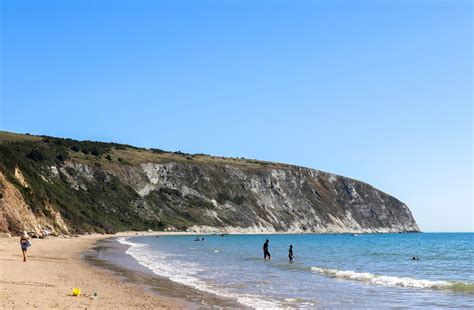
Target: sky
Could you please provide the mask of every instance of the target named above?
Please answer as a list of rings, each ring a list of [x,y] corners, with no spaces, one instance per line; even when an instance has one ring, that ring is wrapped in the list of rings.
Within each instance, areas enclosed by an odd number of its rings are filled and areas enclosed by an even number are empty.
[[[176,151],[258,159],[295,164],[339,174],[364,181],[398,198],[409,206],[422,231],[473,231],[473,91],[473,3],[469,1],[341,1],[263,1],[193,1],[101,0],[89,1],[1,0],[0,130],[92,140],[109,141]]]

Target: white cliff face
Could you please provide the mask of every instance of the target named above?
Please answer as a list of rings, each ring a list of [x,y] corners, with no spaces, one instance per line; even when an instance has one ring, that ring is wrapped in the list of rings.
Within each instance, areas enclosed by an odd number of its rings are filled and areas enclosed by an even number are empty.
[[[364,183],[343,177],[311,169],[290,166],[253,168],[235,166],[197,165],[182,163],[145,163],[137,167],[129,166],[120,168],[111,173],[133,188],[145,200],[151,209],[162,215],[168,213],[170,217],[176,217],[193,224],[187,227],[188,231],[205,232],[241,232],[264,233],[280,231],[294,233],[312,232],[319,233],[386,232],[415,231],[419,230],[408,208],[398,200]],[[167,193],[172,189],[172,194]]]
[[[138,190],[138,192],[141,196],[145,196],[151,191],[157,189],[161,187],[165,187],[174,189],[178,189],[185,195],[194,195],[200,197],[200,193],[195,190],[191,187],[181,184],[177,184],[173,182],[174,178],[179,177],[185,177],[187,176],[182,174],[183,173],[174,167],[178,166],[174,163],[164,164],[149,163],[140,165],[148,180],[148,181],[142,189]],[[195,184],[200,181],[196,177],[192,183]]]
[[[70,160],[58,165],[48,166],[38,174],[44,182],[60,190],[61,194],[72,198],[74,205],[60,196],[61,205],[55,204],[55,196],[43,197],[43,215],[33,212],[21,193],[5,178],[0,178],[0,192],[2,196],[0,207],[0,231],[20,231],[24,229],[35,232],[45,228],[58,233],[66,233],[75,231],[71,223],[71,213],[77,204],[88,205],[86,211],[73,213],[73,220],[77,220],[77,216],[85,216],[80,220],[89,221],[86,225],[97,225],[96,219],[87,216],[90,209],[101,216],[102,220],[113,219],[113,223],[126,223],[125,229],[132,227],[190,231],[201,233],[377,233],[420,231],[409,209],[402,202],[362,182],[312,169],[283,165],[232,165],[185,162],[154,163],[150,162],[138,165],[116,164],[104,167]],[[20,187],[29,188],[29,180],[17,169],[13,175]],[[106,224],[105,228],[114,231],[112,224]]]
[[[7,134],[0,146],[0,232],[12,232],[18,234],[23,228],[34,231],[46,228],[57,233],[78,233],[87,231],[110,232],[125,230],[161,229],[176,230],[211,230],[235,232],[315,232],[319,233],[342,232],[390,232],[419,230],[409,210],[402,202],[362,182],[316,170],[282,164],[243,159],[225,158],[141,149],[117,144],[46,137],[27,138],[23,141],[14,140]]]

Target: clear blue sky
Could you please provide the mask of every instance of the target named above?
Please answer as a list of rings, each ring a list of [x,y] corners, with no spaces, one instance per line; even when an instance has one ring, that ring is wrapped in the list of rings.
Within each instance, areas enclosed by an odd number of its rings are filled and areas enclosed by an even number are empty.
[[[126,143],[139,146],[278,161],[316,168],[365,181],[399,198],[410,207],[424,231],[473,231],[472,105],[473,59],[472,53],[473,9],[471,1],[130,1],[84,1],[2,0],[0,129],[17,132]]]

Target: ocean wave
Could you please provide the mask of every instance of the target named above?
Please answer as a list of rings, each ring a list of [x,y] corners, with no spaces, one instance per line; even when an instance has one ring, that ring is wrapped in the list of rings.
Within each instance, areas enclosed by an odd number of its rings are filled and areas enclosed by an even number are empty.
[[[235,294],[227,291],[222,288],[214,287],[199,279],[195,274],[202,271],[199,265],[189,262],[185,262],[170,258],[176,257],[172,254],[167,254],[151,249],[148,245],[139,243],[132,242],[124,237],[119,237],[117,241],[130,247],[125,253],[131,255],[138,263],[147,268],[157,275],[168,278],[172,281],[185,285],[204,292],[214,294],[224,298],[234,299],[241,304],[257,309],[278,309],[282,307],[279,302],[272,300],[266,300],[260,296],[249,294]]]
[[[402,277],[378,275],[370,273],[358,272],[347,270],[340,270],[317,267],[311,267],[312,272],[326,275],[342,279],[357,281],[363,282],[376,285],[395,287],[420,288],[425,289],[441,289],[472,294],[474,294],[474,283],[458,282],[439,280],[438,281],[430,280],[416,279],[408,277]]]

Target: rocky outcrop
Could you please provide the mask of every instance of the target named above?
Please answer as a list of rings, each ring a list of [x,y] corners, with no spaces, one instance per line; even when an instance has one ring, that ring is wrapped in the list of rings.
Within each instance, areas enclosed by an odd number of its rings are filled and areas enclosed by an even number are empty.
[[[68,227],[62,218],[60,213],[52,207],[50,203],[45,203],[44,207],[49,216],[42,216],[34,213],[31,208],[25,200],[20,190],[5,178],[4,174],[0,171],[0,232],[10,232],[17,233],[24,231],[40,235],[42,231],[46,229],[54,234],[69,233]],[[15,176],[21,176],[18,184],[28,190],[29,187],[19,169],[15,169]]]
[[[135,162],[114,159],[109,154],[118,154],[110,150],[107,161],[100,157],[72,156],[64,160],[49,160],[15,146],[3,151],[0,143],[0,155],[9,156],[4,165],[0,156],[0,167],[5,170],[0,175],[0,231],[10,231],[16,233],[22,230],[37,231],[45,228],[60,233],[95,231],[109,232],[132,229],[184,230],[200,232],[239,232],[248,233],[277,232],[300,233],[405,232],[420,231],[408,207],[397,199],[363,182],[313,169],[265,162],[194,157],[190,156],[182,157],[168,153],[157,157],[151,151],[127,149],[119,154],[133,154],[142,160]],[[64,148],[57,143],[34,142],[31,147],[36,148],[40,143],[43,151],[63,152]],[[21,154],[9,155],[20,150],[28,158],[21,161]]]

